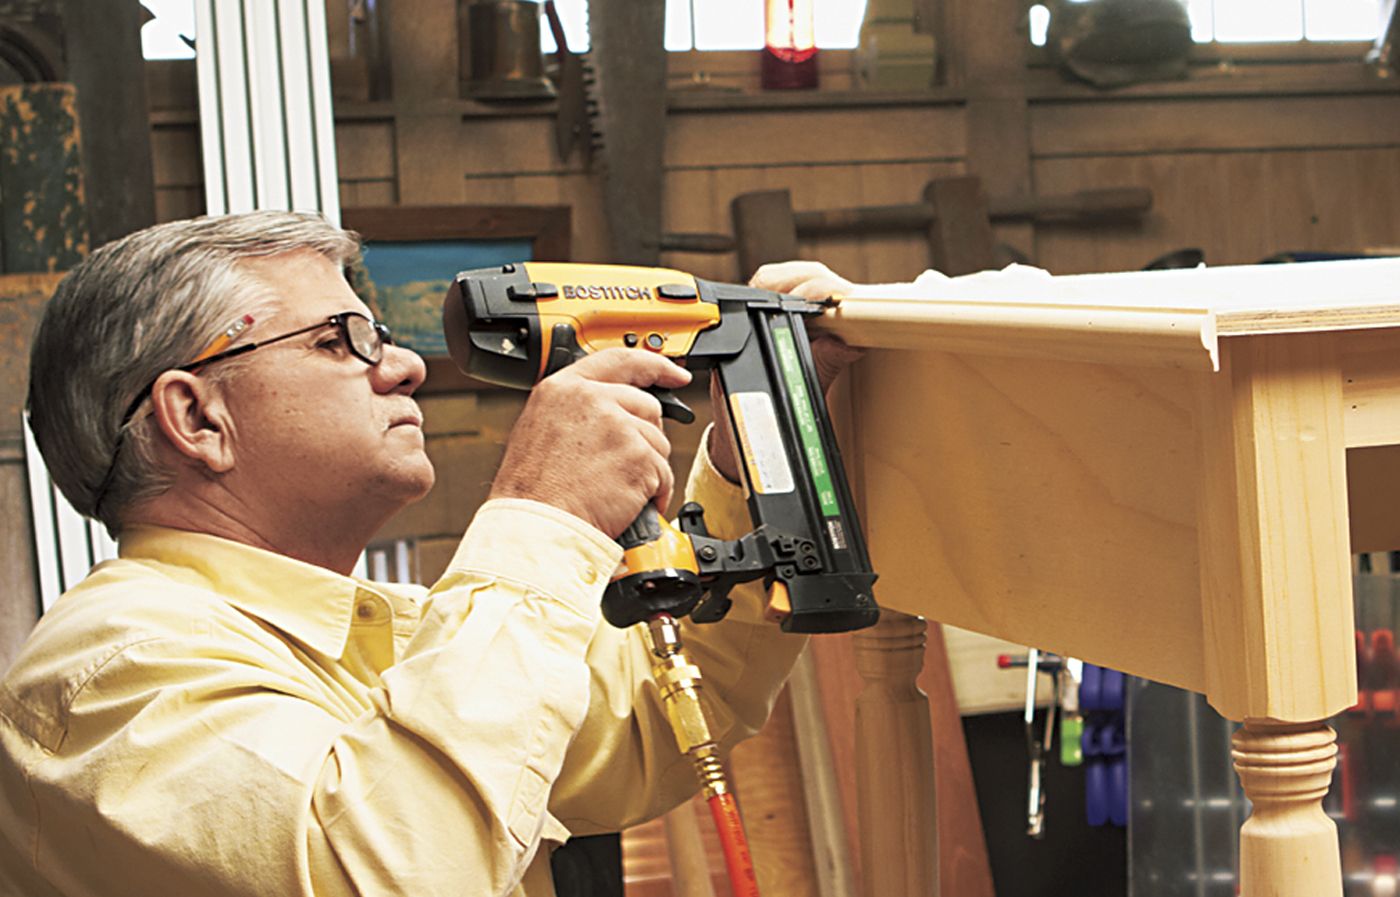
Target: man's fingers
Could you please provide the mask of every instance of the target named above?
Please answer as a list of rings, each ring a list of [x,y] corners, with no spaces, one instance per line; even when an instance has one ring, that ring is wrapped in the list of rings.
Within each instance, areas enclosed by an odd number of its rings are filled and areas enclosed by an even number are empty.
[[[568,369],[578,376],[597,381],[626,384],[638,387],[660,386],[666,388],[677,388],[687,385],[691,379],[691,374],[666,357],[641,349],[610,348],[590,355],[571,365]]]
[[[839,298],[853,289],[853,284],[820,262],[797,260],[785,262],[762,265],[750,280],[750,286],[792,294],[813,301],[819,301],[831,298]]]
[[[660,481],[655,493],[655,503],[658,508],[663,511],[669,506],[674,492],[674,473],[669,465],[661,464],[658,470]]]
[[[818,277],[804,282],[787,291],[793,295],[816,302],[828,300],[833,300],[837,303],[853,290],[853,284],[837,275]]]
[[[788,292],[801,283],[815,277],[833,275],[832,271],[825,265],[819,262],[804,260],[794,260],[765,264],[759,267],[749,281],[751,286],[783,292]]]
[[[630,414],[659,428],[662,426],[662,405],[657,397],[644,389],[628,385],[612,383],[603,383],[600,388]]]
[[[822,390],[826,392],[841,373],[851,364],[863,356],[863,351],[849,346],[844,341],[832,334],[818,333],[812,335],[811,346],[814,364]]]

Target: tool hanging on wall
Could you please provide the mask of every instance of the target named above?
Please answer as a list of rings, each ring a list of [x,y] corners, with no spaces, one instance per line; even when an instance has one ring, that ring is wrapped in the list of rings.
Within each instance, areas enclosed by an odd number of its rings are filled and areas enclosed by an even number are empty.
[[[590,51],[587,59],[592,68],[597,109],[594,121],[597,166],[603,181],[603,201],[609,232],[607,258],[623,264],[654,265],[658,262],[664,188],[663,159],[665,140],[667,60],[664,39],[665,3],[630,0],[592,0],[589,13]]]
[[[555,58],[555,86],[558,106],[555,125],[556,148],[561,162],[567,162],[576,148],[580,150],[583,166],[586,170],[591,167],[593,152],[600,144],[600,135],[595,129],[599,103],[593,88],[597,82],[590,62],[586,56],[572,51],[554,0],[546,0],[544,7],[546,20],[557,47]]]
[[[1025,657],[998,656],[998,667],[1004,669],[1025,667],[1027,671],[1026,697],[1023,716],[1029,757],[1027,811],[1027,835],[1037,839],[1043,838],[1045,818],[1045,769],[1049,758],[1055,754],[1055,734],[1058,720],[1058,754],[1061,765],[1068,767],[1080,766],[1083,761],[1082,740],[1083,720],[1080,714],[1079,690],[1082,662],[1030,648]],[[1053,693],[1044,714],[1043,728],[1037,734],[1035,724],[1035,710],[1039,703],[1038,688],[1041,674],[1049,674]]]
[[[459,74],[463,96],[486,101],[511,101],[547,99],[554,96],[554,88],[544,76],[540,45],[539,17],[540,5],[532,0],[472,0],[466,7],[464,17],[459,4]]]

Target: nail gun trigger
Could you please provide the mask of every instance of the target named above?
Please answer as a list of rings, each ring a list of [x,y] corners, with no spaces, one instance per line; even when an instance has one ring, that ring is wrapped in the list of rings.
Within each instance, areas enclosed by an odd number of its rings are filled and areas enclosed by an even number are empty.
[[[696,418],[693,410],[669,390],[653,387],[646,390],[655,396],[661,403],[663,418],[669,418],[683,424],[693,423]]]
[[[552,327],[548,360],[544,370],[544,376],[548,376],[578,360],[586,354],[578,344],[576,332],[569,323],[557,323]]]

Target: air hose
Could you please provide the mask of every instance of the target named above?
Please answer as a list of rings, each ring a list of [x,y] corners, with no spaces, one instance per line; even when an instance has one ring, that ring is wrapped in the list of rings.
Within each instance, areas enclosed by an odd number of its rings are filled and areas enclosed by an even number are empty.
[[[663,613],[652,617],[648,623],[654,678],[658,687],[663,707],[680,751],[690,757],[694,764],[720,838],[733,897],[758,897],[758,889],[752,860],[737,804],[728,784],[704,704],[700,671],[684,652],[675,618]]]

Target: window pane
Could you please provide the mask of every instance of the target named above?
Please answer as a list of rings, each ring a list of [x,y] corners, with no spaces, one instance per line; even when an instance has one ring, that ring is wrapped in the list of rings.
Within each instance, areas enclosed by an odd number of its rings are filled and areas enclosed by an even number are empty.
[[[764,5],[762,0],[702,0],[694,5],[695,25],[695,48],[701,50],[728,50],[761,49],[764,44]]]
[[[1193,39],[1197,42],[1211,42],[1214,38],[1214,12],[1212,0],[1188,0],[1187,4],[1192,26]]]
[[[822,48],[849,49],[857,47],[859,42],[859,34],[866,6],[865,0],[815,0],[815,30],[817,46]]]
[[[1245,42],[1258,41],[1297,41],[1303,38],[1303,13],[1301,0],[1215,0],[1215,39],[1219,41]]]
[[[1044,4],[1034,4],[1029,11],[1029,27],[1031,43],[1035,46],[1046,46],[1048,26],[1051,15],[1049,10]]]
[[[141,32],[143,55],[145,59],[177,59],[194,58],[194,51],[181,39],[180,35],[195,36],[194,0],[143,0],[144,5],[156,18],[144,25]]]
[[[692,33],[692,0],[667,0],[665,20],[665,48],[669,51],[687,51],[693,48]]]
[[[590,46],[588,26],[587,0],[554,0],[571,52],[586,52]],[[546,54],[555,52],[557,48],[547,19],[541,10],[541,50]]]
[[[1306,37],[1311,40],[1372,40],[1379,34],[1381,13],[1379,0],[1307,0],[1305,8]]]

